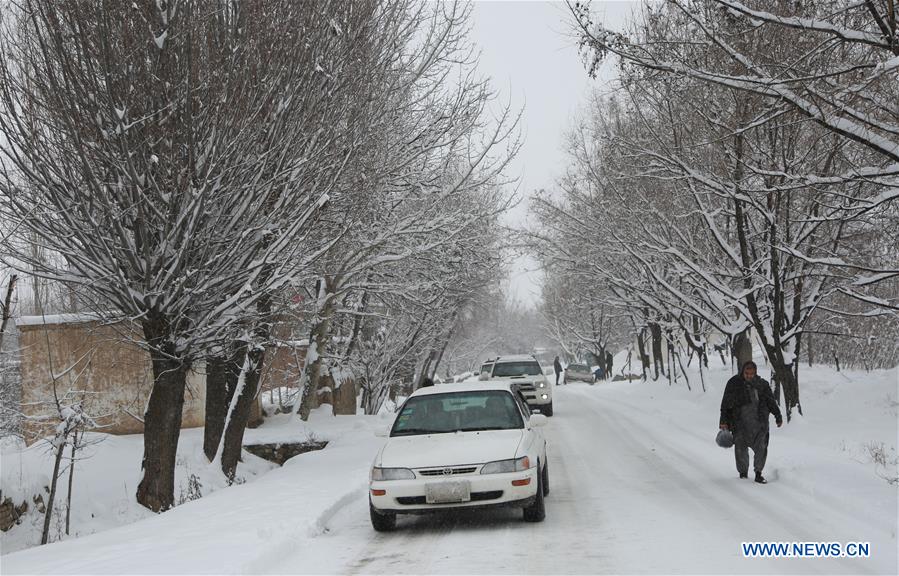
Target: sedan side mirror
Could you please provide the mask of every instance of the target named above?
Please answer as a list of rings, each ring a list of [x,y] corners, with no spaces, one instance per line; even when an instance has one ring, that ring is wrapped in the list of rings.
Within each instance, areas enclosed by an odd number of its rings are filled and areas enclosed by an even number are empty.
[[[542,414],[532,414],[528,421],[528,427],[540,427],[545,426],[548,421],[547,417]]]
[[[390,425],[382,424],[375,427],[374,431],[374,435],[377,437],[384,438],[389,436],[390,430]]]

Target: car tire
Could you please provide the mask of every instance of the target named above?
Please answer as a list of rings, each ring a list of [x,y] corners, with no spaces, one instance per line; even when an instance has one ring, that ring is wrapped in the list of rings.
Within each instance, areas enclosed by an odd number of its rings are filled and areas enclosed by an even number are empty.
[[[538,483],[536,496],[534,502],[529,506],[523,508],[523,517],[526,522],[542,522],[545,518],[545,506],[543,485],[542,478],[542,474],[538,474]]]
[[[542,490],[544,496],[548,496],[550,492],[550,488],[548,470],[548,463],[546,463],[543,468],[542,477]]]
[[[370,501],[370,517],[372,526],[376,532],[388,532],[394,530],[396,527],[396,513],[385,513],[377,511]]]
[[[553,415],[553,405],[551,401],[549,404],[544,406],[540,408],[542,414],[543,414],[548,417],[552,417]]]

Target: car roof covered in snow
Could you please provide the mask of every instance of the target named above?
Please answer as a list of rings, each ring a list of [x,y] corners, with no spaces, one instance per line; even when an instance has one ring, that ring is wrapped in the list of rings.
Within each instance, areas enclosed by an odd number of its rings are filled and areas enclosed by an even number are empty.
[[[501,390],[510,391],[510,385],[514,384],[512,380],[495,379],[493,380],[476,381],[448,382],[428,387],[420,388],[413,393],[410,397],[457,392],[461,392],[491,390]]]
[[[522,354],[517,355],[507,355],[498,357],[495,361],[497,363],[513,362],[532,361],[537,362],[537,359],[532,355]]]

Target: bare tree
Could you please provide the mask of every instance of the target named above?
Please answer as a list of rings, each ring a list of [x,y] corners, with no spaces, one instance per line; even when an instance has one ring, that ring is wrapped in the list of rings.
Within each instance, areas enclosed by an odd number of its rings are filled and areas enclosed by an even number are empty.
[[[340,303],[352,293],[403,292],[414,292],[417,287],[405,280],[402,270],[450,246],[458,246],[458,241],[480,219],[490,218],[508,205],[501,190],[504,169],[517,149],[516,133],[517,119],[506,106],[491,120],[489,116],[494,98],[485,81],[475,77],[477,60],[465,37],[470,8],[458,4],[420,5],[411,15],[415,28],[404,27],[411,49],[396,61],[400,69],[387,77],[385,102],[391,113],[369,115],[379,139],[371,142],[359,162],[347,175],[354,191],[329,204],[324,220],[336,242],[317,264],[318,273],[311,295],[310,347],[301,382],[302,400],[294,408],[303,419],[308,417],[311,398],[317,393],[320,378],[328,373],[330,360],[341,354],[330,351]],[[459,75],[459,81],[449,86],[450,74]]]
[[[258,307],[264,312],[269,294],[287,285],[310,256],[301,240],[326,199],[330,179],[343,163],[347,152],[336,142],[345,132],[328,127],[329,116],[315,116],[329,96],[327,86],[345,83],[342,76],[329,75],[325,68],[349,58],[339,28],[340,3],[307,5],[275,1],[255,5],[252,19],[237,5],[229,2],[108,6],[98,2],[75,6],[28,0],[3,13],[19,23],[5,33],[2,44],[3,75],[0,81],[0,124],[11,145],[4,147],[3,213],[31,235],[12,238],[15,260],[44,277],[63,281],[89,294],[101,313],[132,318],[138,323],[152,359],[154,382],[145,416],[144,475],[138,489],[138,501],[158,511],[173,505],[174,469],[186,375],[191,364],[212,346],[247,329],[246,315]],[[58,257],[36,262],[29,248],[37,244]],[[307,66],[309,45],[323,58],[316,66]]]
[[[824,22],[761,14],[730,1],[683,3],[675,1],[649,6],[625,34],[595,26],[587,6],[571,5],[591,70],[610,53],[620,56],[621,89],[616,97],[597,101],[571,136],[571,173],[560,182],[561,199],[537,199],[549,229],[535,235],[535,244],[570,276],[586,273],[588,286],[599,286],[601,301],[628,312],[643,349],[644,328],[652,335],[653,363],[667,356],[669,380],[677,378],[684,354],[698,357],[701,375],[709,339],[719,334],[731,342],[750,328],[764,350],[786,402],[788,418],[794,408],[800,410],[798,373],[803,333],[815,317],[848,296],[866,304],[870,322],[895,308],[895,256],[886,256],[891,240],[883,225],[895,218],[895,172],[889,150],[897,109],[881,103],[896,101],[893,60],[879,61],[883,48],[892,51],[892,39],[871,48],[836,23],[828,33]],[[849,25],[870,26],[877,20],[875,6],[845,5]],[[822,17],[824,5],[812,3],[801,8]]]

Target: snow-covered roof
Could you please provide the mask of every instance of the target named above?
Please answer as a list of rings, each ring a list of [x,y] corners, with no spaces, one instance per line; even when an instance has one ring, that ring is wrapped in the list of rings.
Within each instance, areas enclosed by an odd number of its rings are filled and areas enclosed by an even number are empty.
[[[496,379],[482,381],[472,380],[457,382],[448,382],[433,386],[418,389],[411,396],[417,396],[450,393],[455,392],[481,391],[483,390],[510,390],[510,387],[514,382],[510,380]]]
[[[44,325],[67,324],[74,324],[99,321],[109,318],[93,313],[64,313],[62,314],[23,316],[14,320],[17,327],[25,326]]]
[[[276,341],[275,344],[278,346],[292,347],[297,348],[307,347],[311,344],[309,338],[297,339],[299,340],[284,339]],[[349,336],[332,336],[332,342],[337,344],[349,342],[350,338]]]
[[[309,347],[309,340],[307,337],[306,339],[294,340],[279,340],[275,341],[275,346],[294,347]]]

